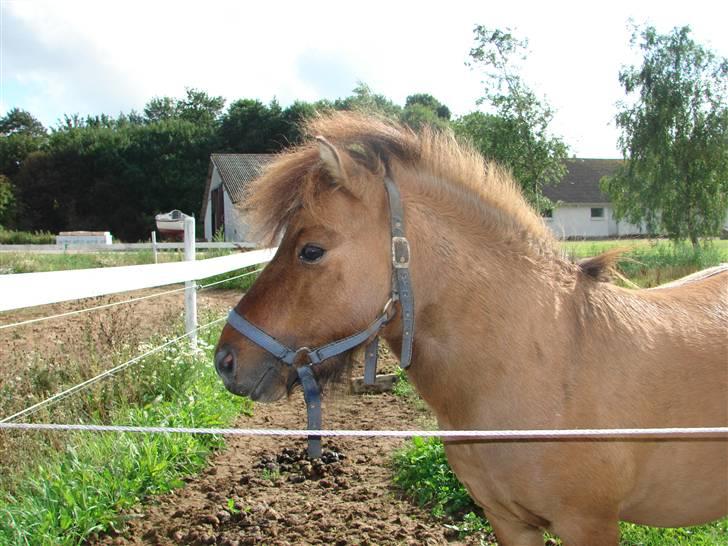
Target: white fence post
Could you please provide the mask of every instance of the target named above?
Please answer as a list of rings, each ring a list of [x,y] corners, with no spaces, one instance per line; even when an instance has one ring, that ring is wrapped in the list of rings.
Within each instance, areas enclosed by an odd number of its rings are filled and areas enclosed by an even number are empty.
[[[151,238],[152,248],[154,259],[154,263],[157,264],[158,262],[157,247],[156,234],[156,230],[151,231]]]
[[[190,343],[193,349],[197,349],[197,332],[196,334],[197,322],[196,291],[196,280],[185,282],[185,328],[186,332],[189,336]],[[187,215],[184,219],[184,255],[185,261],[194,261],[196,258],[195,233],[195,218]]]

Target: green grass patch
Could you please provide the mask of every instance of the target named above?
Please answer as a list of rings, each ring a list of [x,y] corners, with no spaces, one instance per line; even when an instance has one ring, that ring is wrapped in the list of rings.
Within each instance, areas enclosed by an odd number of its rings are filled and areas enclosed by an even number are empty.
[[[209,453],[223,444],[222,437],[207,435],[156,434],[75,433],[57,438],[68,433],[48,433],[37,436],[51,445],[38,446],[26,455],[27,462],[12,469],[14,476],[5,475],[0,483],[0,544],[79,544],[95,533],[119,529],[124,525],[121,511],[138,503],[147,496],[165,492],[182,485],[181,478],[196,472],[204,466]],[[237,416],[252,412],[252,401],[228,394],[217,377],[212,366],[212,342],[219,333],[219,328],[211,328],[199,336],[204,350],[197,353],[186,352],[184,345],[174,345],[149,357],[123,374],[75,399],[73,412],[66,408],[54,409],[37,417],[42,420],[72,415],[72,422],[136,425],[143,426],[222,427],[232,424]],[[33,446],[24,434],[26,449]],[[148,343],[157,345],[164,340],[156,339]]]
[[[0,229],[0,244],[55,244],[55,235],[46,231],[40,231],[30,232]]]
[[[414,437],[406,448],[396,453],[394,459],[396,471],[394,481],[420,505],[429,507],[435,516],[461,516],[469,512],[478,510],[477,506],[472,500],[465,489],[457,479],[451,470],[446,458],[443,445],[438,438],[424,438]]]
[[[242,292],[246,292],[252,285],[255,281],[257,277],[256,271],[262,268],[265,264],[260,264],[214,276],[200,281],[201,285],[215,284],[211,289],[225,289],[236,290]]]
[[[404,448],[395,454],[394,460],[395,474],[394,481],[409,497],[422,506],[428,507],[435,516],[452,518],[453,523],[448,526],[457,530],[461,537],[476,532],[487,534],[493,532],[491,527],[465,489],[458,481],[447,462],[442,442],[436,438],[413,438]],[[621,537],[620,545],[627,546],[689,546],[714,546],[728,543],[728,517],[711,524],[684,528],[657,528],[625,523],[620,523]]]
[[[86,253],[0,253],[0,274],[6,274],[40,272],[150,264],[154,263],[154,257],[152,251],[117,251]],[[251,275],[215,285],[212,289],[233,289],[246,291],[255,280],[255,275]],[[208,284],[238,276],[242,273],[251,272],[263,266],[259,265],[241,270],[237,270],[199,281],[203,284]],[[184,255],[182,251],[172,251],[158,252],[158,263],[174,262],[184,260]],[[228,255],[230,251],[204,251],[197,254],[199,260]]]
[[[4,252],[0,253],[0,273],[24,273],[96,268],[120,266],[149,264],[154,263],[153,253],[149,251],[109,251],[107,252],[81,253],[28,253]],[[165,251],[158,253],[159,262],[170,262],[183,260],[183,251]]]
[[[648,288],[672,281],[700,270],[720,264],[728,261],[728,240],[712,240],[695,249],[689,244],[674,244],[668,241],[630,240],[611,240],[607,241],[570,241],[562,243],[562,249],[574,260],[597,255],[616,248],[624,249],[624,253],[618,263],[619,272],[638,286]]]

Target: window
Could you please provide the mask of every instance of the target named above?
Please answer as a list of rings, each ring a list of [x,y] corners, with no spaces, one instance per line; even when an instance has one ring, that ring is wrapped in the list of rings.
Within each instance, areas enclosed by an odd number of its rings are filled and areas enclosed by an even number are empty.
[[[599,220],[604,219],[604,208],[602,207],[599,207],[595,208],[591,208],[590,211],[590,215],[591,219],[594,219]]]

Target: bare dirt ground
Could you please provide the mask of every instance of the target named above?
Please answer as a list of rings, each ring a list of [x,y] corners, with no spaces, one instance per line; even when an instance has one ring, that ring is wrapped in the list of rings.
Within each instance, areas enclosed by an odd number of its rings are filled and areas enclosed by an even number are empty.
[[[114,545],[143,545],[208,544],[223,545],[272,544],[281,545],[304,544],[457,544],[456,533],[421,508],[402,498],[392,481],[391,456],[405,441],[373,438],[323,440],[324,454],[321,461],[309,462],[305,456],[305,440],[294,439],[234,437],[228,441],[227,448],[211,459],[209,468],[202,474],[191,478],[183,488],[153,500],[129,516],[128,528],[122,535],[100,537],[95,544]],[[341,396],[324,408],[325,427],[330,428],[392,429],[422,425],[428,422],[427,414],[391,394]],[[256,404],[253,417],[239,420],[239,427],[305,428],[305,405],[299,392],[289,400],[273,404]],[[467,543],[477,544],[477,537],[471,537]]]
[[[391,456],[405,441],[379,438],[323,440],[324,456],[320,462],[309,462],[305,456],[305,440],[297,439],[233,437],[228,439],[227,447],[211,458],[206,472],[187,478],[185,487],[160,497],[153,498],[127,515],[128,525],[121,534],[100,536],[89,543],[108,545],[249,544],[478,544],[478,537],[471,537],[465,542],[458,541],[456,532],[402,496],[392,482]],[[56,358],[60,367],[70,358],[87,356],[90,345],[105,350],[119,338],[133,343],[170,328],[182,315],[183,293],[175,293],[105,310],[0,330],[0,385],[18,372],[19,367],[39,365],[37,360],[24,360],[24,355],[43,355],[42,365],[49,367]],[[324,402],[324,427],[331,428],[394,429],[433,426],[427,411],[391,394],[369,395],[336,394]],[[305,428],[305,405],[299,392],[287,400],[274,404],[256,404],[253,417],[240,417],[238,427]],[[0,325],[153,293],[159,289],[66,303],[1,314]],[[220,316],[240,299],[240,292],[216,290],[198,293],[201,322],[207,310],[210,319]],[[391,371],[395,365],[391,360],[383,362],[382,371]]]
[[[131,303],[71,316],[51,319],[0,330],[0,371],[10,355],[26,352],[42,352],[47,355],[52,355],[62,346],[66,356],[82,356],[88,348],[83,342],[89,339],[93,341],[105,341],[106,337],[120,339],[147,337],[154,333],[164,333],[164,327],[171,329],[175,321],[183,316],[183,293],[181,291]],[[0,326],[42,317],[49,316],[168,291],[176,286],[138,291],[17,310],[0,314]],[[242,294],[233,290],[204,290],[198,292],[198,314],[201,318],[208,312],[221,315],[238,301]]]

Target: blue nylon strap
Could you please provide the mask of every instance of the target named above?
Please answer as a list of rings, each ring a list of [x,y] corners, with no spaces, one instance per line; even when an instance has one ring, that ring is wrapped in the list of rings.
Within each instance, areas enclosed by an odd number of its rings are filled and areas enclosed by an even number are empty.
[[[379,315],[367,328],[349,336],[315,349],[302,348],[296,351],[289,348],[256,326],[232,309],[228,316],[228,324],[251,341],[288,365],[293,365],[298,355],[302,354],[307,357],[310,364],[318,364],[331,357],[336,356],[362,344],[379,331],[389,318],[386,311]]]
[[[364,382],[365,385],[374,385],[376,381],[377,358],[379,342],[379,337],[376,336],[366,345],[365,350]]]
[[[388,317],[386,313],[382,313],[366,328],[348,337],[337,340],[307,353],[312,364],[316,364],[327,359],[345,352],[362,344],[379,331],[384,324],[388,321]]]
[[[322,430],[322,420],[320,391],[312,371],[311,367],[306,365],[297,368],[297,373],[302,385],[307,409],[307,430]],[[308,456],[312,459],[320,458],[322,450],[321,443],[321,437],[310,435],[308,438]]]
[[[297,353],[260,329],[232,309],[229,313],[228,318],[228,324],[251,341],[290,366],[293,364]]]
[[[396,184],[386,175],[384,181],[389,202],[392,242],[392,262],[393,270],[392,289],[394,297],[399,300],[402,314],[401,318],[403,325],[400,364],[401,368],[405,369],[409,367],[411,363],[413,348],[414,326],[414,300],[409,269],[410,255],[409,243],[406,237],[404,219],[404,212],[399,191]]]

